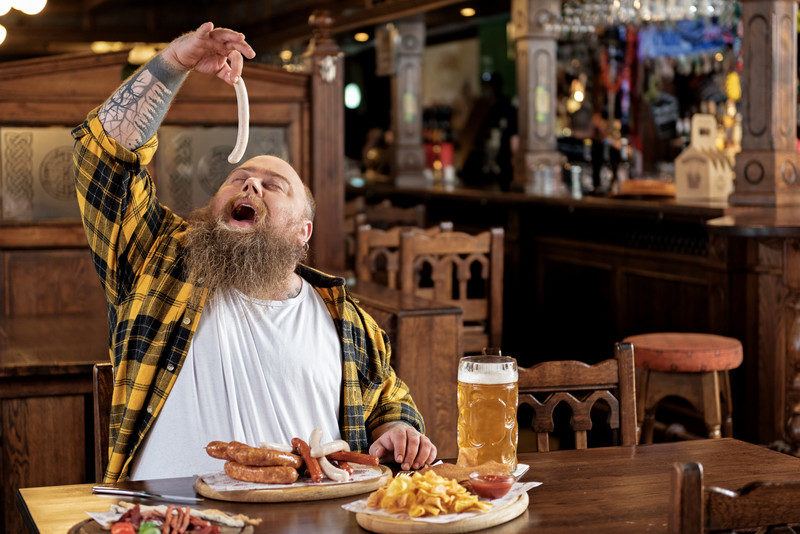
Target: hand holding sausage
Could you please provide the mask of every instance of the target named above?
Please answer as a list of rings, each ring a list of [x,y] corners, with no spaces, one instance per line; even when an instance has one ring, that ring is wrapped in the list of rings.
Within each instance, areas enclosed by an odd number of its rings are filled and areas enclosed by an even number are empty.
[[[162,57],[176,68],[187,71],[193,70],[202,73],[215,75],[232,86],[241,75],[243,64],[243,57],[250,59],[255,58],[255,53],[251,46],[246,42],[244,34],[225,28],[215,28],[212,22],[206,22],[196,30],[183,35],[172,41],[162,53]]]

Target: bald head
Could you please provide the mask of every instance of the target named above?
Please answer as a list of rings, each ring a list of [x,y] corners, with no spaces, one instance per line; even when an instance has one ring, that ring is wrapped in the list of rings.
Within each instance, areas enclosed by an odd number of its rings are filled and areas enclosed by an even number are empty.
[[[316,206],[310,189],[305,185],[293,167],[286,161],[276,156],[270,155],[259,155],[246,161],[231,173],[232,175],[239,169],[267,176],[272,176],[285,179],[290,188],[292,198],[298,202],[297,206],[303,210],[299,212],[309,220],[313,220]]]

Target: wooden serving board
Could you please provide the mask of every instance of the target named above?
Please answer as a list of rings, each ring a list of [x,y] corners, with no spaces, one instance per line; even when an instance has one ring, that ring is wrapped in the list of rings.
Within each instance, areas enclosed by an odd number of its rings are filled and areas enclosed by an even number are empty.
[[[92,519],[88,519],[75,525],[69,530],[67,534],[108,534],[110,530],[104,530],[97,522]],[[253,534],[254,528],[249,525],[243,528],[218,525],[220,529],[220,534]]]
[[[361,527],[369,531],[377,533],[426,533],[443,534],[471,532],[496,526],[511,521],[525,512],[528,508],[529,498],[527,492],[520,495],[517,499],[501,507],[492,509],[484,514],[449,523],[431,523],[359,513],[356,514],[356,520]]]
[[[203,481],[201,477],[197,477],[195,484],[195,490],[201,495],[207,498],[225,501],[240,502],[287,502],[325,500],[361,494],[373,491],[386,483],[392,476],[391,470],[387,466],[380,465],[381,475],[373,479],[348,483],[324,485],[309,485],[286,488],[247,490],[240,490],[220,492],[214,490]]]

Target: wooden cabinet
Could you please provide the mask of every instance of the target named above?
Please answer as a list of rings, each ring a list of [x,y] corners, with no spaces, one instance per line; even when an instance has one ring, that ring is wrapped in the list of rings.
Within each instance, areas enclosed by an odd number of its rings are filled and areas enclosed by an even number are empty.
[[[21,518],[16,507],[16,492],[21,487],[28,487],[89,482],[94,480],[91,370],[94,363],[107,359],[105,319],[101,316],[81,315],[62,315],[58,316],[0,318],[0,527],[3,532],[23,532]]]
[[[91,403],[91,394],[63,395],[9,398],[0,401],[2,442],[0,446],[2,482],[2,509],[0,513],[0,524],[5,524],[5,532],[23,532],[22,519],[16,507],[16,492],[18,488],[91,482],[93,477],[87,467],[92,465],[86,455],[89,427],[91,420],[86,417],[92,413],[86,409]],[[71,382],[70,389],[85,389],[83,384]]]
[[[388,334],[392,348],[392,365],[396,373],[409,387],[415,402],[425,421],[427,434],[437,447],[441,457],[455,457],[457,453],[456,437],[457,423],[457,368],[461,350],[462,310],[449,304],[441,304],[371,283],[359,283],[352,290],[362,306]]]

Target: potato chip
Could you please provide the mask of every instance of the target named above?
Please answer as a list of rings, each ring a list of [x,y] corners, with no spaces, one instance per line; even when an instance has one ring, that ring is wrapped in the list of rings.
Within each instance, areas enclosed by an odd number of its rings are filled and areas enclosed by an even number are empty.
[[[381,508],[392,513],[406,513],[411,517],[467,512],[485,512],[491,508],[491,504],[481,500],[462,486],[456,480],[444,478],[433,471],[428,471],[424,473],[417,472],[410,476],[405,474],[399,474],[384,486],[372,493],[367,500],[368,507]]]

